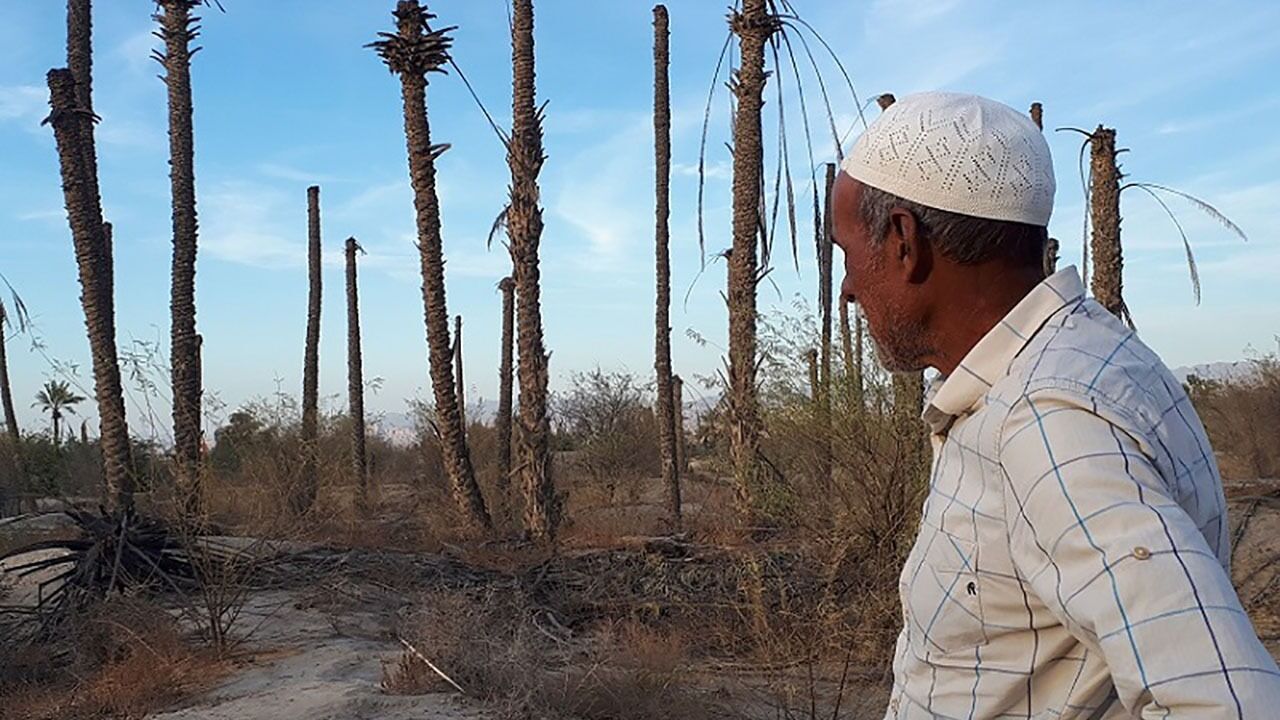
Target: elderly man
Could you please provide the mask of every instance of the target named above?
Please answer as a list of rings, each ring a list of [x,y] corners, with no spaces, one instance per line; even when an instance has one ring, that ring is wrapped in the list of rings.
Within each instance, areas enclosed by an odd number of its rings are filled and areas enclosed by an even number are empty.
[[[844,297],[860,302],[884,365],[897,372],[936,368],[941,375],[929,390],[924,418],[932,432],[933,471],[918,535],[900,578],[904,627],[897,644],[888,718],[1280,718],[1280,671],[1257,637],[1230,583],[1228,527],[1223,492],[1212,450],[1188,397],[1160,359],[1127,327],[1089,298],[1074,267],[1044,278],[1042,259],[1055,186],[1049,149],[1034,123],[1005,105],[971,95],[929,93],[904,98],[884,112],[856,143],[834,190],[835,238],[845,255]]]

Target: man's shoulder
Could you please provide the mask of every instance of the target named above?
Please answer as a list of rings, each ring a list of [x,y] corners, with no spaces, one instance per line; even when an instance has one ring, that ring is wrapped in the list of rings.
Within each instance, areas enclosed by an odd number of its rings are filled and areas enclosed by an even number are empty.
[[[1143,342],[1134,330],[1126,326],[1091,298],[1062,308],[1042,326],[1012,363],[1006,376],[992,388],[991,394],[1011,405],[1023,397],[1049,391],[1075,400],[1086,407],[1102,405],[1132,418],[1141,425],[1157,422],[1159,415],[1184,394],[1181,386],[1158,355]]]

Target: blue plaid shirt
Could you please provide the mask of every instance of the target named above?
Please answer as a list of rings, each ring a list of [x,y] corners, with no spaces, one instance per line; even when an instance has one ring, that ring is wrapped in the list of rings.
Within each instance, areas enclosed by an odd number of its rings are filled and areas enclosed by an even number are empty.
[[[1255,634],[1230,582],[1228,529],[1221,480],[1202,425],[1181,386],[1152,350],[1086,294],[1075,268],[1064,269],[1040,284],[973,348],[958,368],[931,388],[925,419],[932,429],[934,463],[918,539],[903,569],[900,584],[904,624],[894,659],[895,681],[886,718],[1021,718],[1034,719],[1173,718],[1280,719],[1280,671]]]

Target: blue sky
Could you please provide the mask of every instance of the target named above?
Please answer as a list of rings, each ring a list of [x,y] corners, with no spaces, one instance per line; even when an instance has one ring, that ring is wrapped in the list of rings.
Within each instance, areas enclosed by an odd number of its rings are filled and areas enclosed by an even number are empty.
[[[1204,288],[1204,304],[1195,307],[1176,231],[1150,198],[1123,196],[1126,293],[1143,338],[1174,365],[1240,358],[1249,348],[1270,351],[1280,330],[1280,221],[1273,210],[1280,193],[1280,98],[1274,73],[1280,66],[1280,6],[1273,3],[1109,2],[1029,3],[1006,0],[876,0],[869,2],[792,1],[832,45],[864,100],[875,93],[943,89],[981,93],[1020,108],[1042,101],[1048,126],[1117,126],[1125,173],[1202,196],[1239,223],[1251,237],[1246,244],[1183,204],[1172,203],[1196,246]],[[397,82],[363,44],[391,26],[392,0],[222,0],[228,13],[206,10],[193,72],[200,249],[197,302],[207,389],[232,407],[277,389],[298,393],[305,321],[305,186],[321,184],[326,256],[320,392],[337,406],[346,387],[341,241],[353,234],[363,243],[362,294],[366,374],[384,379],[371,411],[402,411],[405,397],[429,395],[416,252]],[[652,314],[651,4],[637,1],[540,0],[537,21],[539,97],[547,100],[543,254],[545,326],[554,386],[597,364],[651,374]],[[33,313],[45,352],[32,352],[28,338],[10,339],[10,362],[21,417],[35,423],[29,400],[56,360],[79,365],[79,383],[89,385],[88,353],[51,132],[38,124],[46,113],[45,71],[65,63],[62,3],[0,0],[0,270],[17,287]],[[152,3],[142,0],[95,3],[95,90],[101,175],[107,217],[115,223],[117,313],[121,345],[167,337],[170,246],[165,94],[152,59]],[[456,77],[433,77],[429,94],[433,140],[453,144],[439,166],[450,311],[465,316],[469,398],[495,395],[500,300],[495,285],[509,268],[503,249],[486,250],[486,235],[508,189],[504,152]],[[695,219],[699,130],[711,73],[726,32],[724,0],[672,0],[674,362],[685,377],[715,371],[726,332],[722,263],[709,264],[701,279]],[[458,26],[454,55],[499,123],[509,124],[509,43],[504,0],[434,2],[442,23]],[[1051,231],[1062,240],[1065,262],[1079,262],[1083,204],[1076,164],[1079,136],[1050,132],[1060,186]],[[707,248],[712,253],[728,246],[727,96],[718,89],[708,147]],[[800,270],[780,247],[774,286],[761,288],[761,309],[790,308],[800,292],[812,302],[811,236],[802,199]],[[822,63],[841,131],[852,125],[857,109],[828,61]],[[807,170],[795,98],[787,96],[793,168],[806,198]],[[810,71],[805,72],[820,162],[832,158]],[[703,347],[685,335],[690,328],[711,341]],[[142,403],[136,387],[127,400],[133,413]]]

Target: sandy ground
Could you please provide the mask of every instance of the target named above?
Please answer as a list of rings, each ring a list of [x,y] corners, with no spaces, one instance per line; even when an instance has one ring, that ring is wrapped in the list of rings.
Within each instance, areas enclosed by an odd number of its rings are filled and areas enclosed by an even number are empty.
[[[181,709],[152,716],[164,720],[358,720],[375,718],[389,720],[446,720],[488,717],[475,704],[458,695],[441,693],[415,696],[392,696],[381,690],[382,662],[394,663],[402,652],[383,613],[347,609],[339,615],[300,603],[297,593],[274,592],[255,595],[246,609],[244,628],[262,624],[250,637],[240,668],[225,682]]]

